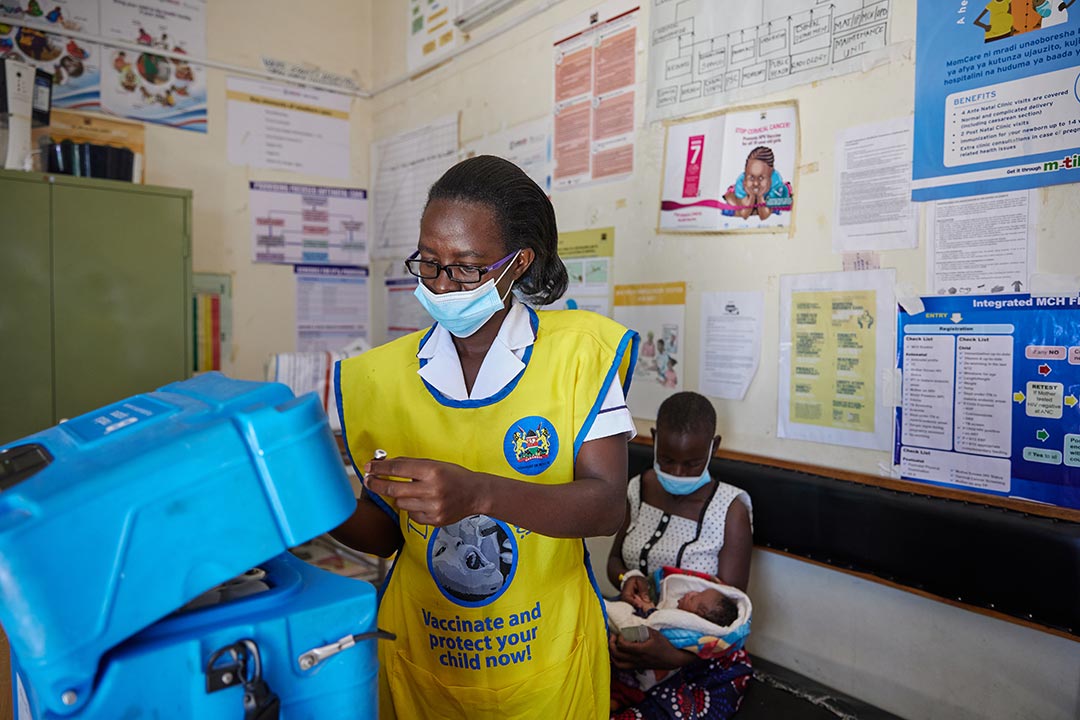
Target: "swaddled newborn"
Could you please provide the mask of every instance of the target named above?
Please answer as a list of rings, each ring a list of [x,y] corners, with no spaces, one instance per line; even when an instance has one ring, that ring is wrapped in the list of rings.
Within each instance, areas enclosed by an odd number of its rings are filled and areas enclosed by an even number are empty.
[[[734,600],[724,595],[722,591],[716,588],[706,588],[701,590],[689,591],[677,599],[676,605],[677,609],[689,612],[703,618],[720,627],[726,627],[732,624],[738,617],[738,606]],[[637,616],[647,618],[658,609],[657,605],[649,599],[633,595],[628,602],[634,609]]]
[[[749,597],[739,589],[705,578],[684,574],[670,574],[660,582],[659,599],[655,605],[643,599],[635,600],[635,605],[625,601],[605,601],[610,625],[626,639],[633,639],[635,627],[652,628],[662,633],[674,646],[694,653],[702,657],[716,657],[741,649],[749,633],[752,607]],[[662,679],[652,671],[646,671],[637,675],[643,690]],[[647,639],[647,629],[638,639]]]

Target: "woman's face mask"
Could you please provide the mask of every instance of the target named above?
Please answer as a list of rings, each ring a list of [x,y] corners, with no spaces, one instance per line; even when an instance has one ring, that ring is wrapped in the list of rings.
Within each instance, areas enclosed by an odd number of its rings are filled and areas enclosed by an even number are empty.
[[[487,322],[493,315],[504,307],[505,298],[510,291],[500,295],[497,285],[512,266],[518,252],[496,279],[490,279],[474,289],[439,294],[432,291],[420,280],[414,294],[420,303],[433,319],[455,336],[460,338],[469,337]]]
[[[653,468],[662,487],[671,495],[683,496],[694,492],[710,482],[711,478],[708,469],[708,463],[712,456],[716,439],[711,440],[704,470],[698,476],[679,476],[664,472],[656,458],[658,444],[654,438],[654,463]]]

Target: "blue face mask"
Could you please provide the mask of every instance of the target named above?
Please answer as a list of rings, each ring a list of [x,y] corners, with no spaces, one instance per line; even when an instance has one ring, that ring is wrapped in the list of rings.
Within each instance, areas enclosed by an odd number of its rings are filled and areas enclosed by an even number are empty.
[[[670,494],[679,496],[691,494],[711,481],[711,476],[708,470],[708,460],[712,459],[714,441],[710,445],[705,468],[700,476],[677,476],[662,471],[656,457],[656,444],[654,440],[654,463],[653,468],[662,487]]]
[[[455,336],[461,338],[469,337],[487,322],[493,315],[504,307],[505,296],[500,295],[496,286],[513,264],[512,259],[497,279],[490,279],[475,289],[439,294],[433,292],[420,280],[414,294],[420,303],[433,319]]]

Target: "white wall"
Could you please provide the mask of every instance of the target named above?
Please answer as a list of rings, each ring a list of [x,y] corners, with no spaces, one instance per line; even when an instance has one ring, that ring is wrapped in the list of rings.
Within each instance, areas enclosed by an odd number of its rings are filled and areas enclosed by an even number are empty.
[[[224,71],[210,70],[208,82],[208,133],[198,134],[146,123],[146,183],[193,189],[193,271],[232,274],[234,351],[223,359],[223,372],[234,377],[262,380],[265,360],[273,353],[295,349],[295,284],[291,265],[253,264],[247,200],[249,180],[260,180],[368,187],[368,148],[371,141],[368,101],[354,99],[351,116],[352,163],[349,181],[233,166],[226,159],[227,122]],[[372,0],[326,0],[308,5],[284,0],[229,0],[208,3],[207,56],[217,61],[261,69],[261,56],[313,64],[337,74],[351,75],[363,88],[372,86],[371,25]]]
[[[778,278],[783,274],[841,270],[841,257],[832,252],[834,145],[837,132],[851,126],[909,115],[913,112],[914,61],[914,1],[893,2],[895,59],[861,74],[845,76],[762,97],[754,103],[794,99],[799,102],[801,150],[794,234],[696,235],[659,234],[655,233],[664,135],[662,125],[644,125],[646,23],[643,19],[638,42],[638,138],[633,179],[553,195],[560,228],[570,230],[606,226],[616,227],[615,282],[620,283],[684,280],[688,282],[686,387],[695,388],[698,375],[696,334],[700,291],[765,289],[766,303],[761,367],[744,401],[716,401],[725,448],[877,474],[890,459],[886,453],[775,438],[776,421],[779,318]],[[448,113],[460,112],[462,144],[502,128],[552,112],[552,44],[554,27],[598,3],[565,0],[537,18],[423,76],[375,97],[372,104],[373,137],[378,140]],[[1071,252],[1070,233],[1080,220],[1080,208],[1071,185],[1040,190],[1039,270],[1080,275],[1080,253]],[[386,2],[374,6],[376,86],[405,72],[401,3]],[[881,252],[882,266],[897,268],[898,280],[918,289],[925,288],[925,252],[920,249]]]
[[[831,251],[831,219],[833,212],[833,150],[836,133],[846,127],[913,113],[914,1],[894,1],[896,58],[880,67],[761,98],[762,102],[795,99],[800,103],[801,151],[794,235],[677,236],[656,234],[663,128],[644,125],[645,18],[639,36],[638,138],[633,179],[554,195],[560,228],[616,227],[615,282],[688,281],[687,388],[696,387],[699,292],[715,290],[766,290],[766,318],[761,366],[745,401],[716,401],[722,434],[729,449],[872,473],[888,463],[888,454],[776,439],[778,279],[781,274],[840,270],[841,259]],[[1080,644],[947,606],[918,596],[768,553],[755,551],[751,590],[756,610],[751,648],[762,655],[907,718],[1080,718]],[[558,25],[595,5],[585,0],[565,0],[538,17],[420,77],[377,95],[371,102],[371,137],[379,140],[451,112],[461,112],[461,143],[552,111],[552,34]],[[1040,190],[1039,269],[1080,275],[1080,256],[1071,245],[1080,216],[1074,185]],[[373,74],[376,87],[405,72],[404,1],[375,3],[372,9]],[[925,286],[924,249],[882,252],[882,265],[897,268],[899,280],[920,288]],[[590,541],[598,574],[603,577],[609,540]],[[382,296],[373,293],[374,340],[381,340]],[[374,267],[373,287],[378,288],[380,266]]]
[[[766,551],[754,551],[750,588],[754,611],[750,651],[907,718],[932,718],[936,720],[973,720],[989,718],[1042,719],[1080,717],[1080,643],[951,606],[896,589]]]

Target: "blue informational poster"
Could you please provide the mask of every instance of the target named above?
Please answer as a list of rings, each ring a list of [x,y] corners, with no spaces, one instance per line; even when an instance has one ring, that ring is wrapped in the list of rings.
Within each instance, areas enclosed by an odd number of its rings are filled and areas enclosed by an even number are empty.
[[[914,148],[912,198],[918,202],[1080,181],[1080,4],[1072,0],[919,0],[917,17]]]
[[[902,478],[948,487],[1026,499],[1080,510],[1080,297],[992,296],[925,297],[923,313],[899,312],[897,362],[902,374],[902,404],[896,410],[894,463],[900,466]]]

